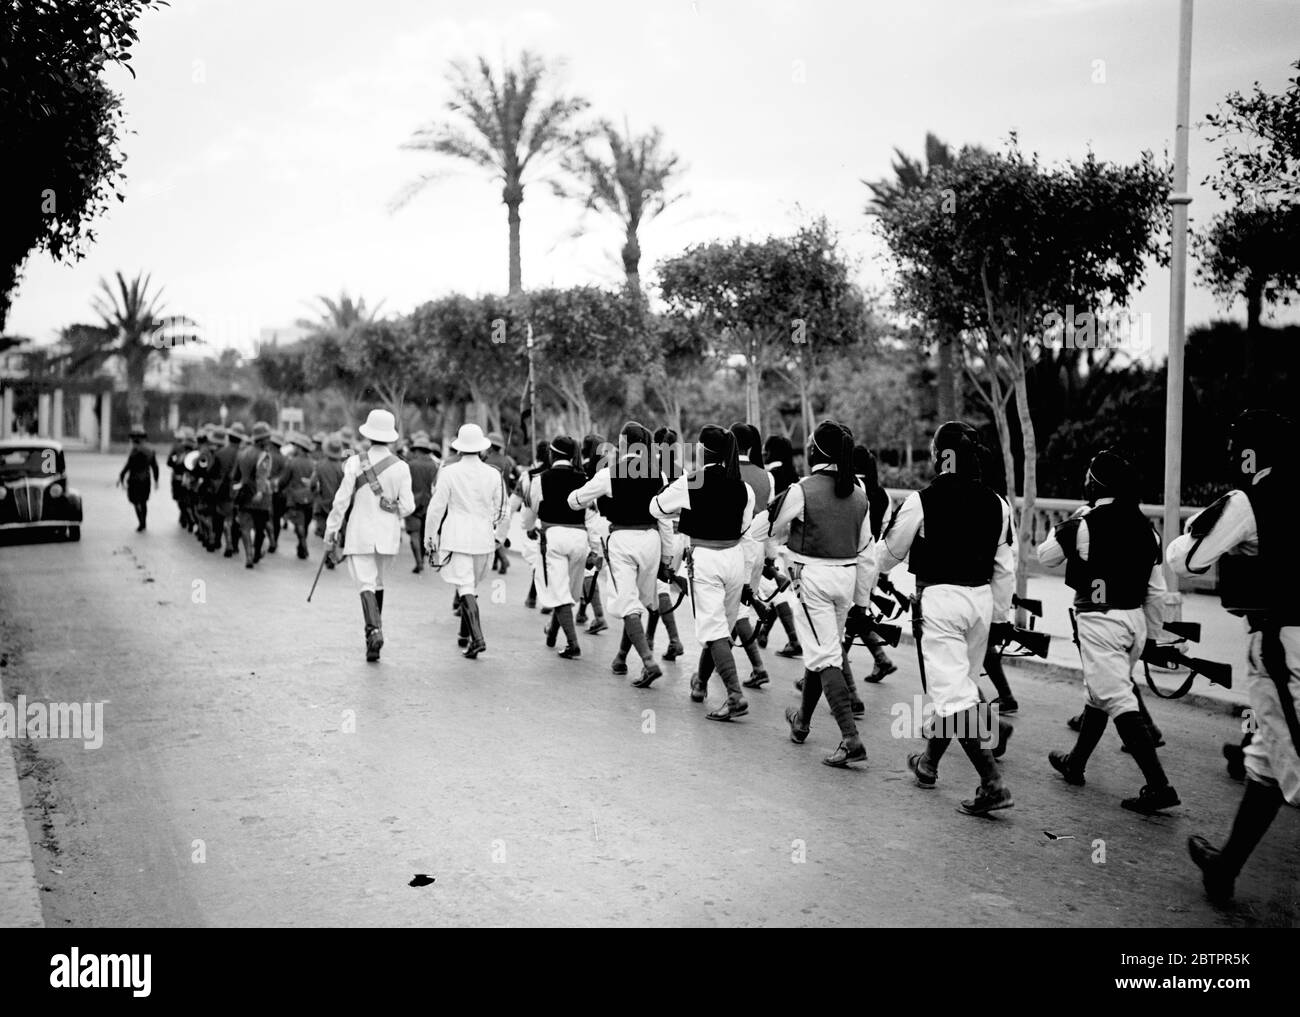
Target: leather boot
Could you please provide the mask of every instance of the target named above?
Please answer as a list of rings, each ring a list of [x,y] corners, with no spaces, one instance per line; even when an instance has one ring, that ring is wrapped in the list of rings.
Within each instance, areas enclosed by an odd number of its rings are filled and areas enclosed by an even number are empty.
[[[719,721],[728,721],[744,715],[748,712],[748,705],[742,693],[729,639],[715,639],[708,644],[714,665],[726,689],[728,697],[724,704],[707,714],[708,719]]]
[[[469,631],[470,642],[468,646],[463,652],[463,656],[469,659],[474,659],[487,648],[481,628],[481,621],[476,595],[462,595],[461,601],[462,611],[464,612]]]
[[[982,745],[978,737],[964,737],[957,740],[979,774],[981,783],[974,798],[960,802],[960,810],[970,815],[983,816],[991,812],[1012,807],[1014,803],[1010,793],[1003,783],[1000,770],[990,750]]]
[[[1205,838],[1198,835],[1189,838],[1188,847],[1191,857],[1203,874],[1203,884],[1207,895],[1215,904],[1225,904],[1233,898],[1236,877],[1272,823],[1284,801],[1282,793],[1276,785],[1267,785],[1247,777],[1244,793],[1227,842],[1222,849],[1215,849]]]
[[[611,672],[617,675],[626,675],[628,671],[626,659],[632,647],[632,643],[625,629],[620,639],[620,644],[619,649],[611,663]]]
[[[936,786],[939,764],[952,740],[947,736],[931,736],[926,739],[926,746],[923,752],[910,754],[908,758],[908,765],[914,775],[917,786],[927,790]]]
[[[739,640],[751,664],[751,676],[743,683],[746,688],[760,688],[769,682],[770,678],[763,664],[762,656],[755,640],[752,624],[748,618],[740,618],[732,631]]]
[[[668,594],[659,594],[659,616],[669,637],[669,644],[663,656],[664,660],[672,661],[684,653],[684,648],[680,640],[676,619],[675,612],[671,607],[671,601]]]
[[[569,603],[556,609],[556,614],[559,618],[559,624],[566,636],[566,648],[560,652],[558,656],[568,659],[574,659],[581,656],[581,651],[578,643],[577,630],[574,618],[574,606]]]
[[[379,602],[375,591],[362,591],[360,595],[365,623],[366,657],[367,662],[377,662],[380,658],[380,651],[383,645],[381,613]]]
[[[630,643],[637,651],[643,662],[643,667],[640,677],[631,683],[638,688],[647,688],[662,675],[662,671],[654,661],[646,639],[640,614],[631,614],[624,618],[624,631]]]
[[[851,762],[865,762],[867,757],[853,717],[850,695],[842,670],[836,667],[827,667],[820,672],[823,693],[840,730],[842,741],[835,752],[823,760],[826,765],[841,768],[845,767]]]
[[[470,633],[467,615],[465,611],[458,606],[459,623],[458,646],[463,649],[469,645]]]
[[[1085,785],[1085,769],[1088,761],[1104,733],[1108,723],[1108,716],[1106,712],[1088,703],[1080,719],[1079,734],[1073,749],[1068,752],[1053,751],[1049,755],[1049,762],[1063,777],[1067,783],[1077,786]]]
[[[1147,782],[1136,797],[1123,799],[1120,805],[1127,810],[1149,815],[1181,804],[1176,792],[1169,782],[1158,757],[1151,731],[1151,725],[1135,710],[1120,715],[1115,719],[1116,730],[1141,770]]]

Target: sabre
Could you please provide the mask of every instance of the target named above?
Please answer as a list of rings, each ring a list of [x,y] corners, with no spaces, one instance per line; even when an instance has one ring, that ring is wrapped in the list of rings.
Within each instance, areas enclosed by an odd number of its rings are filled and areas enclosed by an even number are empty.
[[[332,551],[334,545],[330,545],[323,553],[311,589],[307,598],[307,602],[310,603],[329,555]]]

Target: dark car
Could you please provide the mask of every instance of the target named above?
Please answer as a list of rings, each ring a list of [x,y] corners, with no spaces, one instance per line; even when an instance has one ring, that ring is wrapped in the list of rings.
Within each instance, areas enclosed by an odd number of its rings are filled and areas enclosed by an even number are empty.
[[[73,541],[80,540],[80,525],[83,519],[82,498],[67,485],[65,457],[60,442],[36,438],[16,438],[0,441],[0,535],[27,529],[49,529]]]

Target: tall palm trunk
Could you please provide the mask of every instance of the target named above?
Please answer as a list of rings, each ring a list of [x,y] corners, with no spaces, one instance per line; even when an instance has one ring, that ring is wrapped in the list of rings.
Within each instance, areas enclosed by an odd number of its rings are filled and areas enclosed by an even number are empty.
[[[144,382],[148,347],[143,355],[133,352],[126,356],[126,364],[127,407],[131,422],[142,426],[146,425],[146,403],[144,389]]]
[[[507,205],[509,230],[509,295],[517,295],[522,293],[520,232],[521,222],[520,210],[523,199],[523,188],[517,178],[507,184],[503,191],[503,202]]]
[[[641,255],[636,225],[628,224],[626,230],[626,241],[621,250],[621,254],[628,288],[633,294],[641,294],[641,284],[639,272],[639,263]]]

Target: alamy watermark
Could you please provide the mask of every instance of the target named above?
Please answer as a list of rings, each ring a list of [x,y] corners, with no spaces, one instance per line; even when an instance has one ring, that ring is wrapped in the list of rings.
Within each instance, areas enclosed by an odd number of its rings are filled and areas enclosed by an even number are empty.
[[[1041,341],[1046,347],[1079,350],[1119,350],[1132,354],[1144,354],[1150,352],[1152,345],[1152,315],[1148,312],[1138,312],[1120,308],[1102,312],[1082,311],[1076,312],[1074,305],[1066,304],[1063,312],[1051,311],[1043,315],[1041,323]]]
[[[26,695],[19,695],[14,703],[0,701],[0,739],[58,739],[81,740],[87,750],[99,749],[103,743],[103,702],[63,703],[28,702]]]

